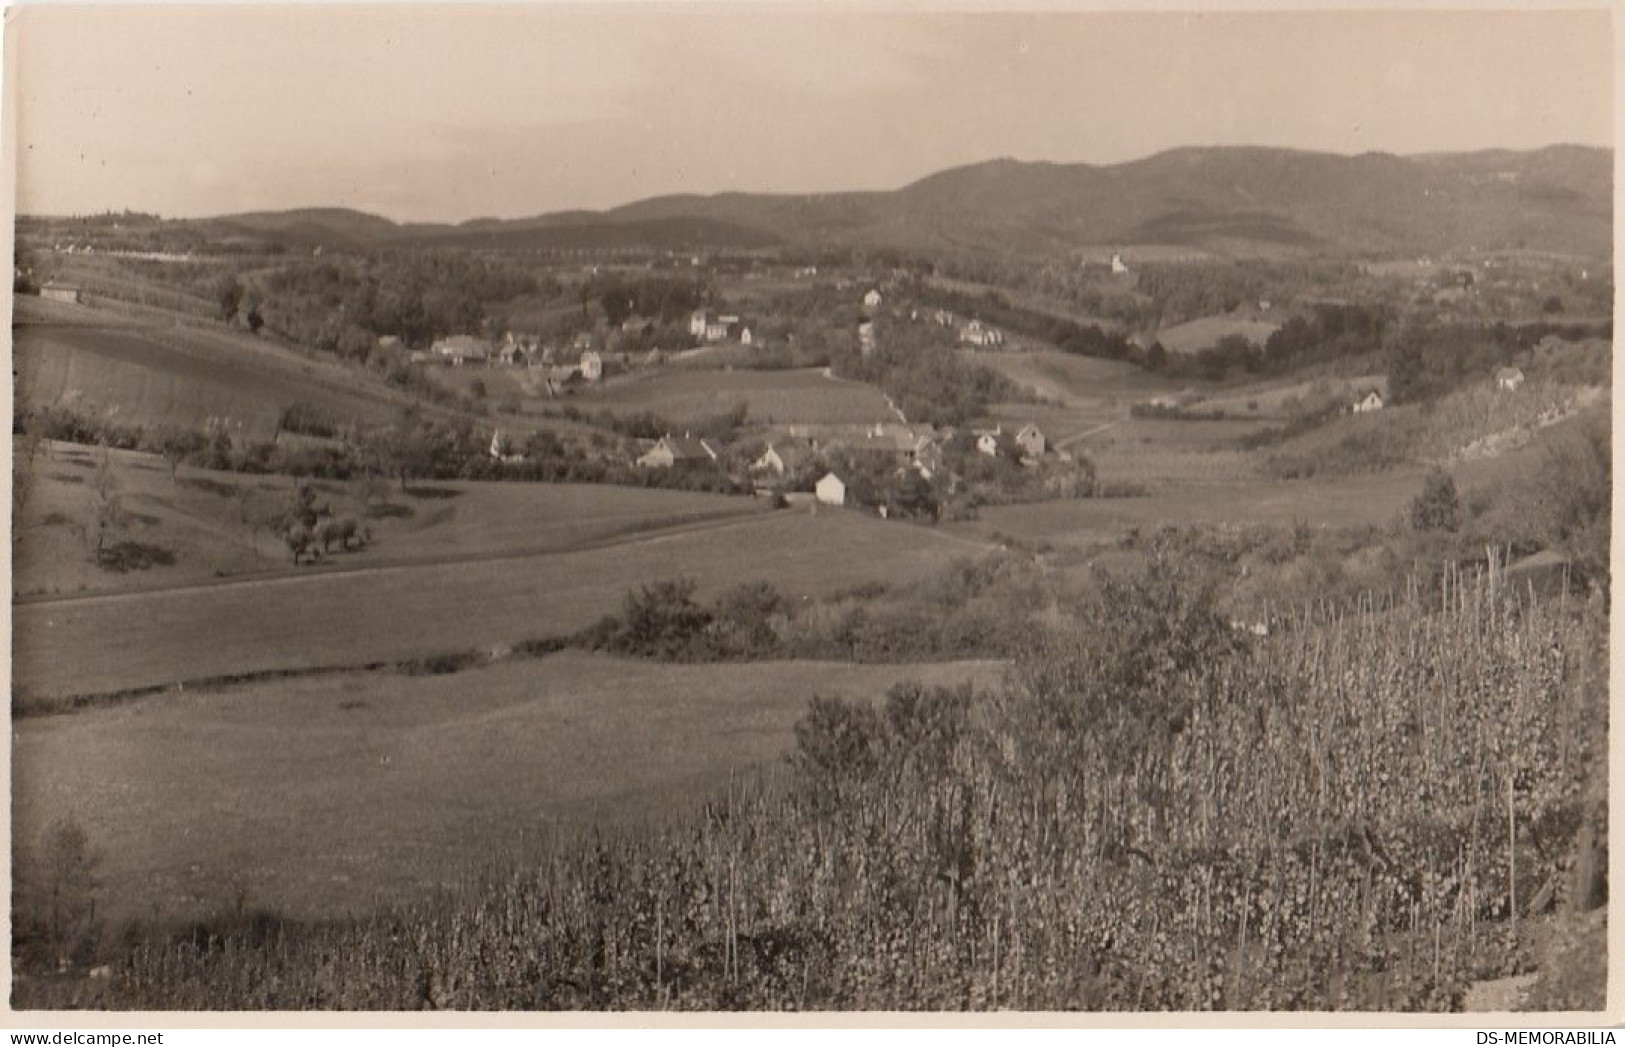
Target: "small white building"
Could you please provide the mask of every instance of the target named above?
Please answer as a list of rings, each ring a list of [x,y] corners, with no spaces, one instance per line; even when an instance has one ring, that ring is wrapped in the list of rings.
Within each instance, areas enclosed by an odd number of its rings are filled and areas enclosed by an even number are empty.
[[[44,298],[72,303],[79,303],[81,296],[81,290],[75,286],[54,282],[48,282],[40,288],[39,295]]]
[[[865,320],[859,324],[858,333],[860,349],[863,355],[867,355],[872,352],[876,345],[873,321]]]
[[[1114,253],[1111,260],[1111,270],[1114,275],[1129,275],[1130,269],[1119,253]]]
[[[863,302],[865,307],[872,310],[880,307],[883,300],[882,295],[875,289],[871,289],[864,295]]]
[[[1383,410],[1384,400],[1379,390],[1373,388],[1369,390],[1352,404],[1351,409],[1353,413],[1366,413]]]
[[[600,353],[590,350],[582,354],[579,365],[579,372],[584,381],[595,382],[601,380],[603,375],[603,361]]]
[[[846,485],[837,475],[830,471],[815,484],[815,496],[817,501],[824,504],[836,506],[844,506],[846,494]]]
[[[491,357],[491,345],[483,339],[470,335],[454,335],[435,340],[430,350],[433,355],[455,366],[460,366],[468,362],[486,363]]]
[[[977,433],[977,451],[991,457],[998,457],[998,442],[1002,427],[989,431],[981,431]]]
[[[750,346],[756,343],[753,333],[748,326],[743,326],[740,331],[739,338],[740,343],[746,346]]]
[[[764,453],[753,462],[751,467],[754,472],[770,472],[776,475],[782,476],[786,470],[785,462],[777,450],[769,443]]]
[[[1506,391],[1515,391],[1525,382],[1525,376],[1519,367],[1504,367],[1497,370],[1495,374],[1495,380],[1498,389]]]
[[[985,324],[978,319],[973,319],[964,325],[959,332],[959,340],[963,343],[981,347],[995,346],[1004,343],[1004,335],[998,328]]]

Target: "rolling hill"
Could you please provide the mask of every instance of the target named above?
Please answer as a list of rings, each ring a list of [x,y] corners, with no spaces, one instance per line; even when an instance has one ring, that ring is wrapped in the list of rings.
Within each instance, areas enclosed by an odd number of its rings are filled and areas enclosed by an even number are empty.
[[[454,225],[402,224],[352,211],[320,209],[211,218],[223,230],[350,244],[444,245],[506,249],[657,248],[760,248],[779,244],[887,246],[920,249],[974,248],[1049,254],[1088,247],[1185,246],[1223,255],[1304,254],[1420,255],[1462,250],[1526,249],[1595,257],[1608,256],[1612,237],[1612,150],[1554,145],[1540,150],[1398,156],[1373,152],[1354,156],[1258,147],[1186,147],[1117,165],[1063,164],[1000,159],[939,172],[895,191],[818,194],[726,194],[660,196],[601,212],[576,211],[511,220],[485,218]]]

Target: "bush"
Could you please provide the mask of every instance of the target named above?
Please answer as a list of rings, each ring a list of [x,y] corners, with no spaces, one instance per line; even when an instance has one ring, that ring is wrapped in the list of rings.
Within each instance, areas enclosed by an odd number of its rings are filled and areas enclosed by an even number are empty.
[[[88,963],[102,940],[103,925],[96,908],[100,887],[96,872],[102,858],[92,847],[85,829],[74,819],[68,818],[52,823],[35,852],[19,855],[13,892],[13,953],[25,968],[40,972],[58,971]]]
[[[1413,529],[1423,532],[1445,531],[1454,532],[1461,526],[1462,510],[1456,487],[1450,475],[1442,469],[1435,467],[1425,477],[1422,490],[1413,501],[1410,508],[1410,518]]]

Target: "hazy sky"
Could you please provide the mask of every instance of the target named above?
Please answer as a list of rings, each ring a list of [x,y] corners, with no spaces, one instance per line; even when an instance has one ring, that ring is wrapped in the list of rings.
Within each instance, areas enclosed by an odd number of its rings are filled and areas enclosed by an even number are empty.
[[[1400,153],[1612,141],[1612,32],[1607,12],[1319,12],[1290,14],[920,13],[853,6],[785,9],[664,4],[653,7],[474,6],[40,7],[9,10],[8,58],[19,80],[19,211],[70,214],[127,207],[175,216],[312,205],[346,205],[405,220],[453,220],[607,206],[665,192],[808,191],[895,187],[945,167],[1001,156],[1110,164],[1189,144],[1264,144],[1353,153],[1374,149]]]

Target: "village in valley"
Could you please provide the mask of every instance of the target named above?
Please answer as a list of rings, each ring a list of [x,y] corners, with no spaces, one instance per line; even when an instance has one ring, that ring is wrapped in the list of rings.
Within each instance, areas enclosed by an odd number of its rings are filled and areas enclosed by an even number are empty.
[[[646,141],[660,118],[585,120],[604,151],[565,115],[488,139],[434,138],[432,199],[412,196],[416,167],[370,156],[299,191],[358,205],[274,208],[276,181],[235,183],[200,160],[179,211],[61,203],[38,173],[16,219],[12,321],[12,1005],[115,1010],[1568,1011],[1600,1009],[1606,968],[1608,655],[1612,484],[1613,150],[1596,144],[1407,153],[1168,143],[1114,162],[927,159],[897,188],[747,192],[750,156],[808,179],[876,152],[823,94],[795,111],[809,128],[854,128],[848,148],[782,156],[802,125],[740,130],[737,154]],[[501,55],[551,14],[483,7],[458,17]],[[976,52],[1010,45],[1016,83],[1045,33],[982,34],[929,17],[919,24]],[[1047,68],[1069,86],[1097,23],[1058,14],[1032,23],[1075,34]],[[583,171],[626,198],[593,210],[546,210]],[[526,106],[575,94],[525,85],[547,70],[493,60]],[[699,89],[676,76],[649,107]],[[1020,105],[1036,127],[1056,93]],[[688,117],[717,127],[709,94]]]

